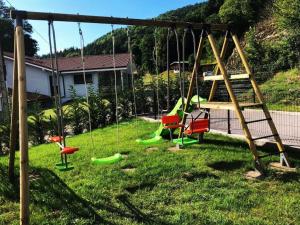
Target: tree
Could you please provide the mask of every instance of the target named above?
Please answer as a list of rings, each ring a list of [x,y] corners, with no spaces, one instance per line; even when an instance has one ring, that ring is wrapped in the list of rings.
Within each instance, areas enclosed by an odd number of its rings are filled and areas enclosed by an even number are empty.
[[[300,29],[300,0],[277,0],[275,3],[276,12],[276,16],[278,24],[279,27],[284,30],[288,30],[290,33],[299,35]]]
[[[243,32],[244,31],[252,24],[256,21],[258,13],[262,7],[262,3],[263,4],[261,0],[225,0],[224,4],[221,7],[219,13],[220,18],[223,23],[232,23],[239,32]]]
[[[3,51],[12,52],[13,52],[14,46],[13,39],[14,41],[14,21],[10,18],[9,13],[10,8],[9,8],[4,4],[3,0],[0,0],[0,28],[1,26],[0,33],[0,40],[2,40]],[[25,20],[24,23],[24,32],[25,50],[25,54],[29,56],[33,56],[37,53],[38,49],[38,45],[37,41],[32,38],[31,35],[33,32],[32,26]]]

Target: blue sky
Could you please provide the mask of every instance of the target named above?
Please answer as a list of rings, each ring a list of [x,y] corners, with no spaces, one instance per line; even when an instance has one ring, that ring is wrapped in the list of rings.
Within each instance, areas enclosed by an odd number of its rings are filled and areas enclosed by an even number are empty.
[[[169,10],[176,9],[180,7],[199,2],[202,0],[8,0],[14,7],[21,10],[36,11],[51,12],[77,14],[96,15],[106,16],[125,17],[145,19],[154,17]],[[75,23],[68,23],[56,22],[55,24],[57,41],[57,47],[59,50],[73,46],[78,47],[80,42],[78,34],[78,25]],[[30,21],[34,28],[40,35],[39,35],[34,32],[33,37],[38,41],[40,50],[38,53],[41,54],[48,53],[49,49],[47,41],[48,37],[47,30],[47,22],[43,21]],[[84,35],[85,43],[89,43],[111,30],[111,25],[91,24],[81,24]]]

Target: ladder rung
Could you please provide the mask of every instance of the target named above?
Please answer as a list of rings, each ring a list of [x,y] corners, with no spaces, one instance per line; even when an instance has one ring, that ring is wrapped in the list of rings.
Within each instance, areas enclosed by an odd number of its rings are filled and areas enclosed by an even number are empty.
[[[200,78],[201,80],[208,81],[220,80],[224,80],[223,75],[215,75],[211,76],[204,76]],[[230,74],[229,79],[233,80],[236,79],[247,79],[249,78],[249,74],[237,74],[235,75],[231,75]]]
[[[271,137],[279,136],[279,134],[273,134],[275,135],[270,135],[256,138],[253,138],[252,141],[263,139]]]
[[[272,118],[265,118],[267,119],[262,119],[250,121],[246,121],[245,123],[247,124],[259,122],[265,121],[272,120]]]

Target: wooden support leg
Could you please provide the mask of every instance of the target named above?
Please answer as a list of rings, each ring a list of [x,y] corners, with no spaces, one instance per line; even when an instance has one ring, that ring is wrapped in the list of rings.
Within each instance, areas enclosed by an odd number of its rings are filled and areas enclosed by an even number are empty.
[[[254,91],[257,97],[259,102],[263,104],[262,108],[266,118],[271,118],[271,115],[265,103],[265,101],[262,93],[255,79],[247,59],[245,55],[239,42],[238,37],[234,34],[233,33],[232,38],[233,40],[239,55],[245,68],[247,73],[249,74],[251,83]],[[279,135],[276,127],[272,119],[268,120],[267,121],[269,126],[275,139],[278,149],[280,153],[281,160],[280,161],[281,165],[284,166],[291,167],[291,164],[286,153],[281,139]]]
[[[11,123],[10,121],[10,141],[9,146],[10,150],[9,161],[9,166],[8,173],[10,181],[12,182],[14,181],[15,169],[15,151],[17,146],[17,142],[18,138],[17,139],[18,131],[18,72],[17,53],[16,42],[16,38],[15,36],[14,43],[14,57],[13,78],[12,99]]]
[[[222,61],[223,60],[226,54],[228,47],[229,41],[230,35],[229,37],[229,32],[227,31],[225,36],[222,48],[220,57],[221,57]],[[217,82],[218,81],[214,80],[212,86],[209,97],[208,101],[212,101],[214,96],[217,89]],[[215,71],[215,75],[219,75],[218,74],[220,70],[218,66],[218,64]]]
[[[20,224],[25,225],[29,225],[29,185],[28,162],[28,138],[27,115],[27,105],[26,82],[25,55],[24,41],[23,24],[22,19],[18,19],[16,20],[17,58],[18,65],[19,99],[19,125],[20,159]]]
[[[239,105],[236,97],[233,91],[232,86],[228,77],[228,74],[224,64],[220,56],[219,51],[217,48],[215,40],[213,36],[209,31],[208,34],[208,39],[209,41],[214,54],[214,56],[217,61],[218,66],[223,76],[225,83],[227,89],[231,100],[234,105],[235,111],[239,119],[242,126],[242,128],[245,134],[247,143],[249,144],[250,150],[252,152],[255,163],[255,167],[262,172],[263,172],[264,168],[263,164],[261,162],[253,140],[249,129],[245,122],[245,120],[244,115],[243,115]]]
[[[197,52],[194,66],[191,79],[187,96],[186,105],[185,103],[184,111],[182,119],[182,124],[185,124],[187,116],[188,115],[184,112],[187,112],[192,96],[193,92],[193,88],[195,83],[195,79],[197,75],[198,67],[200,63],[202,52],[204,46],[204,42],[205,38],[204,39],[204,34],[202,34],[199,43]],[[181,128],[179,135],[179,138],[183,136],[184,128]]]

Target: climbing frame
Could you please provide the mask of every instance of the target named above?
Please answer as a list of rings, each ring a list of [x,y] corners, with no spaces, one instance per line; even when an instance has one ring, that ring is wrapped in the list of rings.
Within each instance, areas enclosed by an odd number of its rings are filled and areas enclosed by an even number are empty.
[[[216,42],[210,30],[209,25],[202,30],[202,32],[198,48],[187,97],[187,102],[184,108],[184,112],[186,112],[192,96],[193,88],[195,84],[195,79],[199,67],[205,40],[208,40],[210,46],[213,52],[217,65],[213,76],[201,77],[203,81],[213,81],[208,101],[207,103],[202,103],[198,108],[213,109],[217,109],[234,110],[238,118],[241,125],[255,163],[255,167],[259,172],[264,173],[265,168],[261,160],[264,156],[260,156],[257,150],[255,143],[256,140],[262,139],[270,137],[274,137],[280,156],[280,167],[290,168],[291,166],[280,137],[267,107],[263,96],[253,74],[249,64],[238,39],[237,35],[233,32],[228,30],[225,36],[221,52],[221,54],[217,47]],[[234,79],[249,79],[250,81],[256,97],[258,99],[258,103],[246,102],[239,102],[233,90],[231,82]],[[231,38],[246,72],[245,74],[229,75],[224,63],[224,58]],[[272,133],[267,136],[253,138],[249,128],[248,124],[253,123],[257,123],[267,121]],[[225,81],[224,82],[230,98],[230,102],[214,102],[213,99],[217,89],[217,82],[221,80]],[[262,110],[265,116],[265,119],[246,121],[242,110],[246,108],[257,108]],[[182,120],[182,124],[186,124],[187,114],[184,113]],[[183,136],[183,129],[181,129],[180,136]]]

